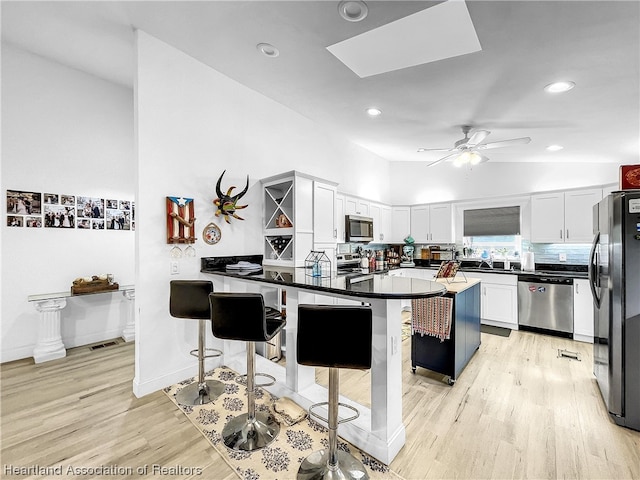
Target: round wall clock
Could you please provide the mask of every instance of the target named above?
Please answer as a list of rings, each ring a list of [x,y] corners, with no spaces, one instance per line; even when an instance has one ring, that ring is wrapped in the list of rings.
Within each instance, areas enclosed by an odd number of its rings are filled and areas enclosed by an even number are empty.
[[[210,245],[216,244],[220,241],[221,237],[221,230],[216,224],[212,222],[205,227],[203,231],[203,238],[206,243]]]

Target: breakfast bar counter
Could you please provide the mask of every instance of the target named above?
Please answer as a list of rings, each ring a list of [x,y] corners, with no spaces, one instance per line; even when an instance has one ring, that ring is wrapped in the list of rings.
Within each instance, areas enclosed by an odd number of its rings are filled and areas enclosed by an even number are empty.
[[[311,277],[304,268],[278,268],[265,266],[263,270],[243,272],[221,269],[206,258],[202,258],[202,273],[211,275],[215,292],[259,292],[269,296],[269,291],[286,289],[286,367],[257,356],[256,371],[276,376],[276,384],[266,389],[278,396],[288,396],[306,409],[312,404],[327,401],[327,389],[315,383],[315,368],[296,364],[297,310],[299,304],[330,303],[365,303],[371,306],[373,317],[373,352],[371,374],[370,408],[341,396],[340,401],[358,408],[360,415],[355,421],[341,424],[339,435],[373,457],[386,464],[390,463],[405,443],[405,427],[402,420],[402,364],[401,341],[402,335],[401,300],[443,296],[447,290],[444,285],[432,281],[392,276],[385,274],[355,275],[342,275],[332,272],[328,277]],[[246,356],[241,342],[224,342],[224,363],[235,370],[244,372],[246,368]]]

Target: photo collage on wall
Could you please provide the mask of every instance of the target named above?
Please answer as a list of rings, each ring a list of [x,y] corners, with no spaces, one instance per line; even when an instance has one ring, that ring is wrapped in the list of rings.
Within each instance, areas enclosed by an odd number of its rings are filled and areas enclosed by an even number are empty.
[[[135,230],[135,202],[129,200],[113,199],[52,193],[46,193],[11,190],[7,190],[7,226],[11,227],[44,228],[69,228],[101,230]]]

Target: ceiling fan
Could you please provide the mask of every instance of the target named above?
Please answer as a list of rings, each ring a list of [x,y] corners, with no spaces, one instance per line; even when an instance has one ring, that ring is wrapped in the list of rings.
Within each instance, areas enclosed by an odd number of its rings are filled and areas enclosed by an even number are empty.
[[[426,166],[432,166],[449,159],[454,159],[454,166],[461,166],[465,164],[475,165],[490,160],[479,152],[483,150],[510,146],[515,145],[527,144],[531,141],[531,137],[525,137],[506,140],[488,143],[482,143],[491,132],[487,130],[478,130],[473,133],[471,137],[467,137],[472,127],[465,124],[462,128],[464,138],[455,142],[453,148],[433,148],[435,149],[421,148],[417,152],[432,151],[442,151],[453,152],[431,163]]]

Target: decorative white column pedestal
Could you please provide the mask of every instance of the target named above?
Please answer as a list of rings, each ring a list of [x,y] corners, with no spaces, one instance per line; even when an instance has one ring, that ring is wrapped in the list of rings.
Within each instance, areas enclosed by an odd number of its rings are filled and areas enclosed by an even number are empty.
[[[124,297],[128,300],[127,322],[122,334],[122,338],[127,342],[131,341],[135,341],[135,290],[131,289],[132,290],[123,290],[122,293]]]
[[[60,321],[61,317],[60,312],[66,305],[66,300],[62,298],[34,301],[36,309],[40,312],[39,317],[38,339],[34,349],[33,356],[35,363],[39,363],[65,357],[66,355],[66,350],[61,337]]]

